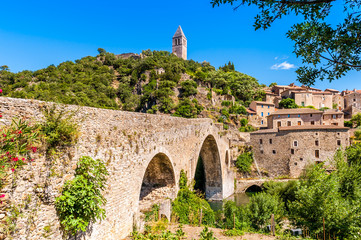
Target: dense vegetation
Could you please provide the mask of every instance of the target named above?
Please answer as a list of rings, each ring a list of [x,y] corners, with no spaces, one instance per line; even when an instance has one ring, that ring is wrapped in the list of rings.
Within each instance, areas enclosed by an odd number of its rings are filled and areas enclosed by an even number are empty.
[[[166,51],[152,51],[148,50],[139,55],[126,56],[110,54],[103,49],[98,49],[99,53],[96,57],[88,56],[74,62],[70,61],[64,62],[57,66],[51,65],[46,68],[35,71],[24,71],[17,73],[10,72],[7,66],[1,66],[0,71],[0,86],[4,91],[4,96],[19,98],[32,99],[94,107],[153,113],[170,113],[178,116],[191,118],[197,116],[203,111],[219,111],[217,115],[221,115],[220,109],[211,109],[212,92],[221,95],[230,94],[235,97],[236,102],[223,107],[223,113],[230,114],[246,114],[245,109],[243,105],[247,106],[254,99],[258,100],[262,99],[264,92],[256,79],[245,74],[235,71],[233,63],[229,63],[217,70],[207,62],[199,63],[192,60],[184,60]],[[202,86],[209,95],[202,97],[198,91]]]

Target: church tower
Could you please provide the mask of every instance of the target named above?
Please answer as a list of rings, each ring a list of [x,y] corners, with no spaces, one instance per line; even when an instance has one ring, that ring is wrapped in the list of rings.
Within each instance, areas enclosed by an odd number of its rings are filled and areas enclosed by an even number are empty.
[[[172,46],[172,53],[179,57],[185,59],[183,60],[187,60],[187,40],[182,30],[181,26],[179,26],[173,37]]]

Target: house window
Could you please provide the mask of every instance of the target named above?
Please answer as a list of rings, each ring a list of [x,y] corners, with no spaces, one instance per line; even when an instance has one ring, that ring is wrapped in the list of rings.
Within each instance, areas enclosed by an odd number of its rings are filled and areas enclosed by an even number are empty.
[[[262,111],[261,114],[262,118],[264,115],[264,113]]]
[[[319,141],[317,139],[315,142],[316,147],[317,146],[319,146]]]
[[[251,116],[253,116],[253,113],[251,113]]]
[[[263,144],[263,140],[261,138],[259,141],[260,144]]]
[[[260,106],[263,108],[263,105]]]
[[[268,110],[270,107],[271,106],[268,106]]]
[[[291,149],[291,154],[294,154],[294,149]]]
[[[305,104],[304,101],[303,103],[302,101],[301,104],[304,108]]]
[[[313,121],[311,121],[311,125],[315,125],[315,122]]]
[[[272,150],[272,153],[275,154],[276,154],[276,150]]]
[[[315,150],[315,157],[318,158],[319,158],[319,150]]]
[[[338,117],[335,115],[333,115],[333,119],[336,119]]]
[[[300,126],[301,125],[301,121],[298,121],[298,125]]]
[[[269,111],[268,114],[269,115],[270,115]]]
[[[300,114],[298,114],[298,117],[300,117]]]
[[[272,144],[272,139],[269,139],[269,143]]]
[[[278,115],[278,118],[280,118],[280,115]]]
[[[337,145],[340,146],[341,146],[341,140],[337,140]]]
[[[287,126],[291,126],[291,121],[288,121],[287,124]]]
[[[294,141],[293,144],[294,147],[298,147],[298,141]]]
[[[288,118],[290,118],[290,114],[288,114]]]
[[[261,125],[265,124],[264,123],[263,119],[262,121],[261,119]]]
[[[281,122],[279,120],[277,123],[277,127],[281,127]]]
[[[310,118],[311,117],[314,115],[310,114]]]

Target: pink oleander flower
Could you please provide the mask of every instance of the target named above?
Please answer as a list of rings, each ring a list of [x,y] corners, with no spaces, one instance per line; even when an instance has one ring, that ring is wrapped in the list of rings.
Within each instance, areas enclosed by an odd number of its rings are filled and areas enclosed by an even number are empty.
[[[2,115],[0,113],[0,118],[2,118]]]
[[[19,134],[23,133],[22,132],[21,129],[18,133]]]
[[[37,150],[37,147],[31,147],[31,148],[34,154]]]
[[[0,95],[3,91],[2,88],[1,90],[0,88]]]
[[[4,198],[5,196],[5,194],[1,194],[0,197],[0,198]]]
[[[12,172],[16,171],[14,170],[16,169],[11,169]]]
[[[16,157],[12,159],[14,160],[12,161],[16,161],[15,162],[19,160],[18,157]]]

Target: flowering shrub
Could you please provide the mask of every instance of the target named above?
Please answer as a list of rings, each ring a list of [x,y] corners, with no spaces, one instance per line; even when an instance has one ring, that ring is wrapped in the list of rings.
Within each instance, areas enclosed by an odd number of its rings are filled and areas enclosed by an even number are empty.
[[[37,151],[37,147],[39,132],[37,127],[30,125],[27,121],[20,119],[13,119],[11,126],[5,126],[0,129],[0,179],[3,183],[3,179],[10,173],[13,172],[18,168],[33,160],[30,153],[34,153]]]

